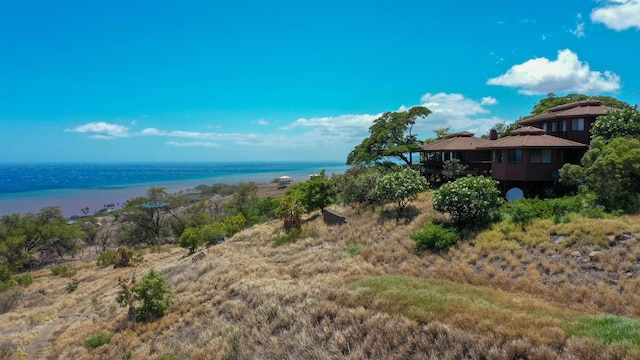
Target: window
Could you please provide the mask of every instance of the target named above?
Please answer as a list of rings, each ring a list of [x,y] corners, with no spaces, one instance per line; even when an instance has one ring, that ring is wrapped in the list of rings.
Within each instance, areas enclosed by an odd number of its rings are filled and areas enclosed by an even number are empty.
[[[504,158],[503,151],[501,150],[494,150],[492,154],[492,159],[493,163],[504,163]]]
[[[535,163],[550,164],[552,161],[552,151],[548,149],[534,149],[530,150],[530,163]]]
[[[515,150],[509,150],[508,157],[508,159],[509,163],[516,164],[522,164],[523,152],[520,148]]]
[[[584,119],[582,118],[578,118],[576,119],[571,119],[571,130],[574,131],[584,131]]]

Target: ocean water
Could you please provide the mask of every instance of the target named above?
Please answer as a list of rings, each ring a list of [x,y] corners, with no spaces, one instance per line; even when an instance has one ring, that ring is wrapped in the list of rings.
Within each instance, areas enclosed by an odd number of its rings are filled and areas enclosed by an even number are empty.
[[[138,163],[116,164],[0,164],[0,216],[15,213],[37,212],[45,206],[59,206],[63,209],[65,216],[80,215],[85,207],[89,207],[90,213],[100,210],[107,204],[114,204],[116,208],[123,206],[126,201],[135,197],[144,195],[149,187],[165,187],[170,194],[203,184],[224,183],[230,184],[252,181],[262,183],[268,182],[280,176],[289,176],[295,181],[308,179],[310,175],[325,169],[327,175],[344,173],[347,167],[341,163],[285,162],[247,162],[245,163]]]

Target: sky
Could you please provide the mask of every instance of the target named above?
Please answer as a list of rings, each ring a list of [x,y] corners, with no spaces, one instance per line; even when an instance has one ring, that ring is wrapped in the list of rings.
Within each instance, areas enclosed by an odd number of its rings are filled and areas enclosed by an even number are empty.
[[[0,5],[0,163],[66,162],[205,161],[345,161],[348,153],[367,136],[372,122],[384,112],[405,110],[418,105],[430,108],[432,115],[417,120],[414,130],[420,140],[435,137],[433,130],[448,127],[453,131],[471,131],[480,137],[498,122],[510,123],[530,113],[534,105],[550,92],[560,96],[572,93],[611,96],[633,105],[640,103],[640,0],[406,1],[349,0],[297,1],[202,0],[156,1],[1,0]]]

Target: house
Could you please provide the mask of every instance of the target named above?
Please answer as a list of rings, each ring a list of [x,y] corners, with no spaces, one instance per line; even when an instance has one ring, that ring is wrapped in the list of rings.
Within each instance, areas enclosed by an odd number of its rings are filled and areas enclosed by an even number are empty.
[[[602,105],[601,101],[590,99],[556,106],[549,109],[547,113],[523,120],[519,122],[520,125],[537,127],[544,130],[546,134],[567,139],[585,144],[589,144],[590,140],[590,130],[597,117],[605,114],[614,108]]]
[[[425,170],[425,174],[430,182],[437,182],[442,180],[442,171],[444,162],[448,160],[457,159],[467,167],[466,173],[477,175],[480,174],[489,174],[491,167],[491,154],[490,150],[479,150],[478,148],[491,142],[489,139],[475,137],[473,133],[464,131],[450,134],[441,139],[424,145],[422,149],[422,160]]]
[[[526,190],[535,190],[552,185],[559,176],[559,170],[565,163],[578,163],[587,148],[586,144],[546,134],[545,130],[539,128],[528,126],[513,131],[509,136],[494,140],[484,145],[479,146],[477,150],[487,150],[491,152],[491,177],[500,182],[504,189],[516,186],[522,187]]]
[[[422,149],[426,176],[431,181],[441,179],[443,161],[456,158],[469,167],[468,172],[474,174],[485,174],[500,182],[503,192],[512,187],[522,187],[526,193],[539,193],[542,189],[551,187],[559,176],[559,169],[566,163],[578,163],[586,151],[590,142],[590,130],[597,117],[605,114],[614,108],[602,105],[601,101],[590,99],[550,108],[547,113],[518,122],[524,127],[513,131],[509,136],[498,139],[493,129],[488,139],[478,138],[468,132],[461,132],[449,135],[443,139],[424,145]]]

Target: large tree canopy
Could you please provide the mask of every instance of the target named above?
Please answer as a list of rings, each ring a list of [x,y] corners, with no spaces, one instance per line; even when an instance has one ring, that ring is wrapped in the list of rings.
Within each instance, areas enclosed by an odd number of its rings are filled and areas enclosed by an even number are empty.
[[[417,119],[428,116],[432,111],[424,107],[417,106],[406,111],[396,112],[387,112],[375,120],[369,129],[370,136],[366,138],[349,153],[346,161],[347,165],[370,164],[381,160],[388,157],[395,157],[410,165],[412,161],[411,153],[420,149],[421,143],[417,138],[417,134],[412,134],[412,129]]]
[[[589,150],[582,159],[582,166],[567,164],[562,167],[560,171],[561,181],[569,185],[579,185],[585,190],[595,194],[598,204],[602,205],[609,211],[621,210],[630,213],[636,212],[640,205],[640,139],[632,137],[616,137],[607,142],[601,137],[595,137],[591,143]]]
[[[601,137],[606,141],[618,137],[640,137],[640,111],[637,105],[633,107],[629,106],[614,111],[610,111],[606,114],[598,117],[591,130],[590,129],[592,137]]]
[[[529,116],[522,117],[520,120],[522,120],[546,113],[550,108],[583,100],[592,99],[601,101],[603,105],[615,108],[623,108],[630,105],[629,104],[608,96],[589,96],[582,94],[570,94],[559,97],[553,93],[549,93],[546,98],[541,99],[537,104],[535,104]]]

